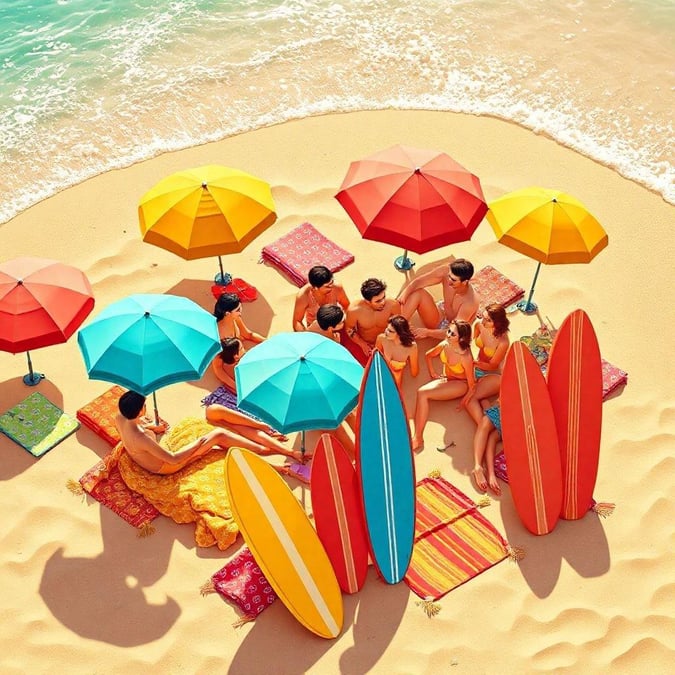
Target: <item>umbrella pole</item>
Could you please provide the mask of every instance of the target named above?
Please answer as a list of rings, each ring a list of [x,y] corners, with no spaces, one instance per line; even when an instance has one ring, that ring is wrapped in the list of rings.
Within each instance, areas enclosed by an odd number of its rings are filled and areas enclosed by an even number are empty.
[[[222,262],[222,257],[218,255],[218,259],[220,271],[216,276],[215,279],[216,284],[226,286],[230,284],[232,280],[232,276],[228,273],[225,273]]]
[[[159,425],[159,417],[157,403],[156,396],[156,392],[154,391],[152,392],[154,411],[155,425]]]
[[[522,312],[529,315],[537,312],[537,305],[531,302],[535,287],[536,282],[538,277],[541,266],[541,262],[538,263],[533,280],[529,294],[526,302],[520,301],[517,306]]]
[[[415,264],[407,255],[409,250],[405,249],[402,256],[397,257],[394,262],[395,268],[399,271],[407,271],[411,269]]]
[[[29,371],[29,373],[24,376],[23,379],[24,384],[31,386],[36,386],[41,380],[45,378],[44,374],[40,373],[37,373],[33,371],[32,363],[29,351],[26,351],[27,360]]]
[[[301,432],[301,454],[304,459],[305,451],[305,431],[304,428]]]

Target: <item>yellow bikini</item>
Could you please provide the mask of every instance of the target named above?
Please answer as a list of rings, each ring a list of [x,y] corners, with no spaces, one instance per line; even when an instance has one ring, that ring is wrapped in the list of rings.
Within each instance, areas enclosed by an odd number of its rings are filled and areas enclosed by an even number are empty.
[[[439,357],[444,366],[443,372],[444,376],[450,379],[465,379],[464,374],[464,367],[461,362],[454,364],[449,364],[444,348],[442,348]]]

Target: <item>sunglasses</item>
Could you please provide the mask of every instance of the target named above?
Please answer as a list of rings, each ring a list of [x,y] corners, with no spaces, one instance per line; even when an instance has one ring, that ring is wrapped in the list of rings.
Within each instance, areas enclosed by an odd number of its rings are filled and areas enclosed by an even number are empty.
[[[451,337],[457,336],[457,333],[454,331],[450,329],[447,331],[447,335]]]

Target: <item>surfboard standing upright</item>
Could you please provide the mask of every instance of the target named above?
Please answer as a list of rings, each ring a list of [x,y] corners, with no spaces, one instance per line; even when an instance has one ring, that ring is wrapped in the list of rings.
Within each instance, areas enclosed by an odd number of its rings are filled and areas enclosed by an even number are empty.
[[[316,533],[302,507],[282,478],[267,462],[250,451],[231,447],[226,459],[225,470],[225,482],[229,493],[233,516],[256,561],[272,587],[292,614],[309,630],[324,638],[335,638],[341,631],[343,620],[343,608],[342,597],[336,577],[327,555]]]
[[[346,451],[336,438],[326,433],[321,435],[313,456],[310,488],[316,531],[330,559],[343,592],[351,594],[358,592],[365,582],[368,568],[368,546],[359,485],[355,469]]]
[[[580,519],[587,513],[591,505],[598,469],[602,420],[602,400],[603,392],[601,355],[596,335],[588,315],[580,308],[566,317],[555,337],[548,362],[547,383],[556,423],[561,456],[563,497],[561,518],[571,520]]]
[[[503,444],[508,468],[509,482],[516,510],[527,530],[538,535],[547,534],[553,529],[559,518],[562,501],[561,465],[555,421],[546,383],[539,366],[523,342],[515,342],[510,347],[503,370],[500,391],[500,406]]]
[[[380,353],[375,351],[367,364],[359,397],[356,463],[362,493],[370,550],[376,568],[387,583],[394,584],[403,579],[411,559],[415,527],[415,476],[409,429],[401,396],[390,370]]]

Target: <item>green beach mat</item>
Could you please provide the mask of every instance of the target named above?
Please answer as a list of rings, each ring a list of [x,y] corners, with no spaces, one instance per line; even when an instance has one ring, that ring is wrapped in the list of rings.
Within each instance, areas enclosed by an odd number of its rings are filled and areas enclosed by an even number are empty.
[[[80,425],[76,419],[66,414],[59,408],[37,391],[0,416],[0,431],[35,457],[40,457],[50,450],[78,429]]]

